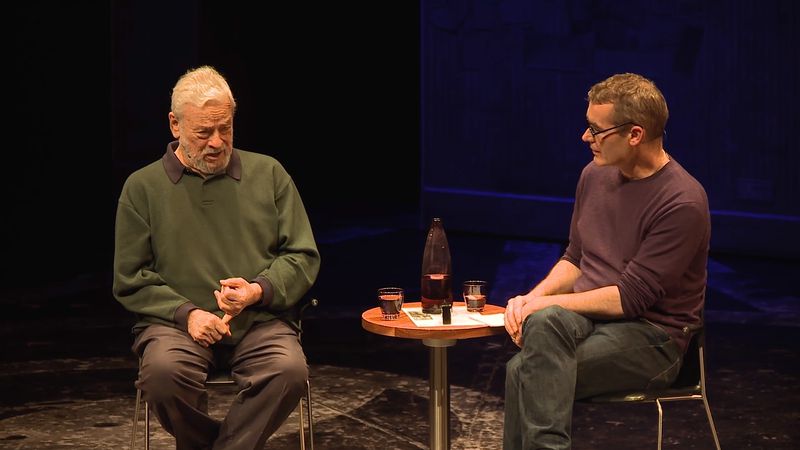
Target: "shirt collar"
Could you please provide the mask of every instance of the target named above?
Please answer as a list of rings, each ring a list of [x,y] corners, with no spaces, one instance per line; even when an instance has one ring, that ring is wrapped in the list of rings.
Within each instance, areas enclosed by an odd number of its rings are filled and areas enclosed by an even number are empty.
[[[170,180],[175,184],[180,180],[185,173],[191,173],[190,169],[183,165],[178,158],[175,152],[180,142],[176,140],[169,143],[162,160],[166,173]],[[233,149],[230,160],[225,172],[226,175],[238,181],[241,179],[241,160],[237,150]]]

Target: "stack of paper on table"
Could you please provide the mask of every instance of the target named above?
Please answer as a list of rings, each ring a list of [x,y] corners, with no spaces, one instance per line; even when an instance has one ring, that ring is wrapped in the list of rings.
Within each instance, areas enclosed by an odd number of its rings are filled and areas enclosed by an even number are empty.
[[[504,314],[500,313],[496,314],[485,314],[468,312],[465,306],[453,306],[451,314],[451,324],[442,324],[442,314],[433,314],[423,313],[421,307],[403,307],[402,309],[417,327],[431,327],[462,326],[484,324],[490,326],[504,326]]]

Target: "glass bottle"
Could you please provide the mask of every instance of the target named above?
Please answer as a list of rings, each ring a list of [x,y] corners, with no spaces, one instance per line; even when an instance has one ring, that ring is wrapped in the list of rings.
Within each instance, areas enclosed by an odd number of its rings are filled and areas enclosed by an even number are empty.
[[[440,314],[442,304],[452,304],[451,273],[451,258],[447,238],[440,218],[433,218],[427,235],[422,262],[421,297],[422,311],[431,314]]]

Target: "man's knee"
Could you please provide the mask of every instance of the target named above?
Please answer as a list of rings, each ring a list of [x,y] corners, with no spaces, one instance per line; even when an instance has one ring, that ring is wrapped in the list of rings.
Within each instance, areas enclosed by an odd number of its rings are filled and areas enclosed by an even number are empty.
[[[518,370],[521,363],[520,360],[521,358],[520,353],[516,353],[506,364],[506,368],[507,376],[512,374],[516,374]]]
[[[165,357],[159,358],[149,358],[145,364],[141,367],[138,385],[146,394],[148,401],[157,401],[160,399],[166,399],[174,397],[188,385],[194,376],[187,366]]]
[[[535,345],[541,342],[544,346],[552,338],[562,340],[572,340],[574,337],[574,324],[576,319],[580,319],[580,315],[557,305],[552,305],[529,315],[526,319],[523,325],[523,346]]]
[[[510,382],[519,378],[518,376],[521,363],[521,353],[516,353],[506,364],[506,383]]]
[[[565,309],[563,307],[556,305],[552,305],[527,316],[524,325],[524,331],[531,330],[537,330],[550,329],[561,326],[569,317],[575,313]]]
[[[287,389],[301,395],[305,392],[306,385],[309,375],[307,364],[303,358],[290,357],[280,359],[276,369],[278,376],[287,387]]]

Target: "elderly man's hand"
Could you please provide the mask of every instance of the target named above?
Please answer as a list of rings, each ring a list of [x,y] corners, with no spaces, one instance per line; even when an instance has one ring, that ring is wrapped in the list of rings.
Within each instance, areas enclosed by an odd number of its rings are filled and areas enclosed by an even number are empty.
[[[242,310],[248,306],[259,302],[263,293],[261,286],[257,283],[251,283],[242,278],[239,277],[220,280],[221,288],[214,291],[218,306],[226,315],[227,320],[238,315]]]
[[[204,347],[208,347],[213,344],[219,341],[225,336],[230,336],[230,329],[227,323],[214,314],[200,309],[195,309],[189,312],[188,319],[188,331],[191,337],[199,344]]]

